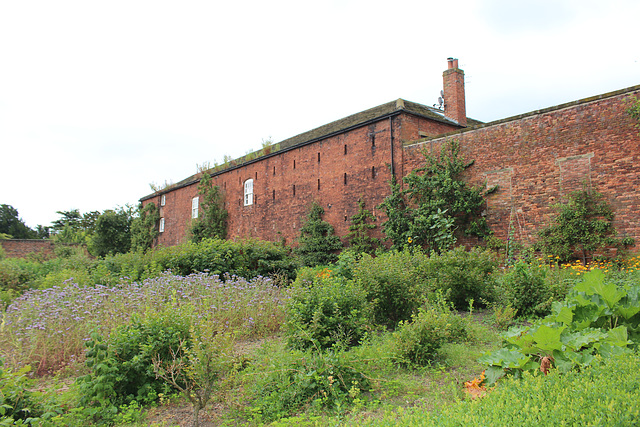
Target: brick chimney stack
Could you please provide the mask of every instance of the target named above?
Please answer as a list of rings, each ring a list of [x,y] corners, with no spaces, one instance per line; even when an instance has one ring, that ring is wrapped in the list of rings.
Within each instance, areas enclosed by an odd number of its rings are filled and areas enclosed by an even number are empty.
[[[464,77],[464,72],[458,68],[458,59],[448,58],[448,69],[444,71],[443,75],[444,89],[444,116],[456,122],[460,125],[466,127],[467,123],[465,100]]]

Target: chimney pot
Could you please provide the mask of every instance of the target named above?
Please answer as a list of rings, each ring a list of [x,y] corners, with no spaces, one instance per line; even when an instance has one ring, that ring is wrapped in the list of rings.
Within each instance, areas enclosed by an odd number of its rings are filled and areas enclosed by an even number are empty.
[[[447,59],[448,63],[448,69],[443,73],[444,87],[444,116],[464,127],[467,125],[464,86],[464,72],[458,68],[458,59],[451,57]]]

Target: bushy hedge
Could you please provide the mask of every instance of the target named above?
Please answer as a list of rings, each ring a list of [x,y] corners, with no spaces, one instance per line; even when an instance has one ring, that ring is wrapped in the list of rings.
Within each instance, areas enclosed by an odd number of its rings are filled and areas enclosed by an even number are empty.
[[[0,260],[0,291],[3,299],[7,299],[29,288],[48,288],[61,285],[63,281],[73,278],[75,283],[85,286],[100,285],[114,285],[124,281],[128,283],[158,276],[162,272],[170,270],[175,274],[187,276],[192,273],[205,272],[221,275],[226,274],[240,276],[248,279],[259,276],[281,275],[288,279],[295,277],[295,272],[298,265],[287,248],[271,242],[252,240],[233,241],[214,239],[209,239],[198,243],[191,243],[170,247],[163,247],[147,252],[132,252],[107,256],[99,259],[92,259],[82,253],[74,253],[66,257],[61,257],[42,262],[23,259],[8,259]]]
[[[371,330],[371,312],[365,291],[355,282],[339,276],[334,276],[331,269],[307,268],[302,272],[294,284],[290,300],[287,302],[285,330],[287,334],[289,346],[296,349],[317,348],[327,349],[335,345],[351,346],[358,344],[367,331]]]
[[[409,319],[421,304],[427,291],[432,290],[436,287],[429,282],[429,278],[420,273],[425,270],[424,264],[429,262],[428,257],[421,252],[403,251],[391,251],[376,257],[365,254],[353,265],[352,272],[354,280],[366,291],[368,300],[372,303],[376,323],[393,327],[400,321]]]

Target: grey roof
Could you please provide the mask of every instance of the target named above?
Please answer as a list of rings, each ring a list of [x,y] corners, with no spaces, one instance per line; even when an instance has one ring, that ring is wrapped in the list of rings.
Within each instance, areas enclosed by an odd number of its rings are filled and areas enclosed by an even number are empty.
[[[209,170],[208,173],[213,176],[228,170],[234,169],[261,158],[271,156],[291,148],[312,143],[338,133],[342,133],[354,128],[403,112],[422,117],[453,126],[464,128],[454,121],[444,116],[443,111],[417,103],[400,99],[398,99],[352,115],[351,115],[284,140],[273,145],[268,153],[260,150],[231,161],[229,164],[220,165]],[[197,183],[202,175],[198,173],[178,182],[164,189],[144,197],[140,200],[145,200],[181,187]],[[473,126],[483,123],[467,117],[467,126]]]

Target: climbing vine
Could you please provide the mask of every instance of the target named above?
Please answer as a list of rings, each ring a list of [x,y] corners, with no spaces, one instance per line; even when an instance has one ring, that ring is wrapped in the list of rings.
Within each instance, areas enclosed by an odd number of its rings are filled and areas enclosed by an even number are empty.
[[[462,235],[487,236],[492,234],[485,219],[481,214],[484,206],[484,187],[470,187],[461,175],[474,163],[465,161],[460,154],[460,144],[455,140],[443,145],[439,155],[433,155],[425,152],[425,165],[413,171],[403,179],[405,188],[401,189],[400,185],[393,177],[391,183],[391,193],[380,206],[387,215],[388,219],[383,225],[383,230],[395,247],[402,247],[408,244],[419,245],[429,250],[442,251],[455,244],[457,237]]]
[[[219,187],[212,185],[211,178],[209,174],[205,172],[200,181],[198,187],[198,194],[202,196],[202,201],[200,202],[201,212],[198,218],[193,220],[191,226],[191,240],[197,243],[207,238],[217,238],[222,239],[226,238],[228,213],[224,207],[224,197]]]

